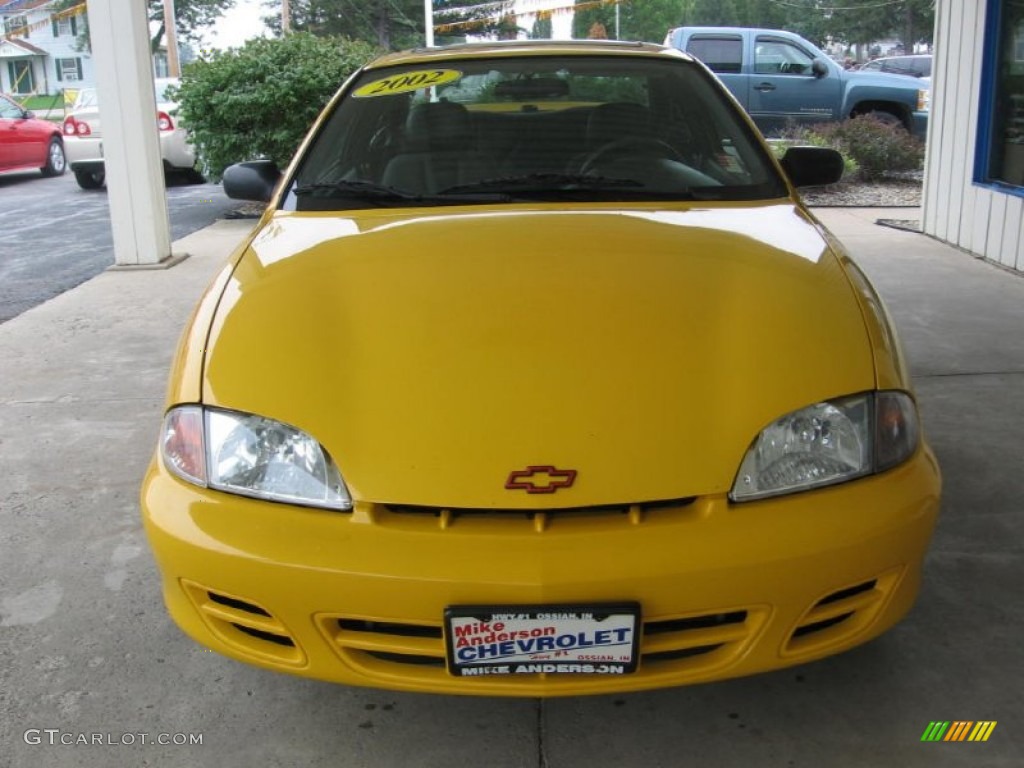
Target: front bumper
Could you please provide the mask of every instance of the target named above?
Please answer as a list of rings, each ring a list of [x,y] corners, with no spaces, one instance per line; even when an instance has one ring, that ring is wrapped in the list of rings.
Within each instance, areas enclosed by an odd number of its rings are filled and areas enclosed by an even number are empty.
[[[162,574],[164,597],[172,617],[195,641],[228,656],[272,669],[348,684],[414,691],[491,695],[554,696],[650,689],[739,676],[789,666],[843,651],[885,632],[909,610],[918,592],[921,566],[938,512],[940,480],[934,456],[923,447],[911,461],[885,474],[821,490],[738,505],[716,496],[645,507],[601,508],[535,515],[511,512],[463,514],[358,502],[353,513],[320,511],[258,501],[193,487],[168,474],[156,459],[149,469],[142,492],[143,519]],[[641,660],[635,674],[611,676],[523,674],[505,677],[455,677],[446,672],[443,617],[446,606],[582,604],[637,600],[642,610]]]
[[[922,141],[926,140],[929,117],[929,111],[916,111],[911,114],[911,133]]]

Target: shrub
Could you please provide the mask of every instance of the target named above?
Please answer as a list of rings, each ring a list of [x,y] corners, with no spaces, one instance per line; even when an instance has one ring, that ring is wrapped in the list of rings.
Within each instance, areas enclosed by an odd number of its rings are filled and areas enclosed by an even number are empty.
[[[797,126],[788,128],[782,135],[788,146],[800,143],[836,148],[843,154],[847,164],[847,177],[853,169],[865,180],[876,179],[890,172],[912,171],[921,169],[924,157],[924,144],[900,126],[884,122],[870,115],[862,115],[843,122],[822,124],[807,127]]]
[[[213,178],[219,178],[226,167],[232,163],[261,158],[272,159],[282,167],[288,163],[313,121],[347,76],[380,52],[368,43],[334,38],[320,38],[304,33],[295,33],[280,39],[254,39],[235,49],[213,52],[185,67],[177,94],[180,116],[187,126],[204,170]]]
[[[858,163],[861,176],[866,179],[878,178],[889,172],[895,172],[919,170],[923,165],[925,148],[923,143],[900,126],[881,121],[869,114],[856,117],[829,127],[846,153]]]
[[[814,146],[831,148],[838,151],[843,155],[844,165],[843,179],[849,179],[859,174],[859,165],[835,134],[835,130],[838,124],[830,123],[810,126],[790,124],[781,132],[779,141],[773,144],[776,156],[781,159],[787,149],[792,146]]]

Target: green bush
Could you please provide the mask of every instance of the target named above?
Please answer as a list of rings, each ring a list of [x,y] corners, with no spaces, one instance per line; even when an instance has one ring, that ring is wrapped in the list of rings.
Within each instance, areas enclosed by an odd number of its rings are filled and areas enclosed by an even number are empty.
[[[925,149],[923,143],[900,126],[882,121],[869,114],[824,127],[827,136],[830,132],[848,155],[858,163],[861,177],[865,179],[879,178],[889,172],[912,171],[922,169]]]
[[[859,166],[857,162],[850,154],[848,150],[834,134],[833,128],[837,124],[823,124],[810,126],[790,124],[781,133],[778,141],[772,142],[772,147],[779,160],[791,146],[813,146],[831,148],[838,151],[843,155],[844,165],[843,179],[850,179],[856,177],[859,173]]]
[[[838,150],[843,154],[846,165],[845,179],[855,174],[865,180],[875,180],[890,172],[914,171],[922,169],[925,149],[923,143],[900,126],[881,121],[870,115],[863,115],[838,123],[827,123],[810,126],[791,126],[782,133],[783,144],[788,147],[799,144],[831,147]]]
[[[204,171],[213,178],[219,178],[226,167],[232,163],[261,158],[272,159],[282,167],[288,163],[315,118],[347,77],[380,52],[368,43],[337,38],[320,38],[304,33],[295,33],[280,39],[253,39],[240,48],[213,52],[185,67],[177,94],[180,116],[187,126]]]

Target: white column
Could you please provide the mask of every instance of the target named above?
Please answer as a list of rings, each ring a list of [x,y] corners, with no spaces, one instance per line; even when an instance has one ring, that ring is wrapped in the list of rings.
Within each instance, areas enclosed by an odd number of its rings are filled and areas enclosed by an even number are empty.
[[[117,0],[88,0],[88,14],[102,129],[106,179],[116,266],[152,267],[168,261],[171,255],[170,230],[158,136],[146,3]]]

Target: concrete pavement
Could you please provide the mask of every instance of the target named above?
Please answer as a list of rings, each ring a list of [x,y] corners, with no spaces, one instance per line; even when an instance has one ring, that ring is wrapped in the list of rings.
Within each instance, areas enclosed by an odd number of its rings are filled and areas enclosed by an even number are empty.
[[[925,237],[874,225],[876,218],[908,218],[907,210],[821,209],[819,215],[871,276],[895,318],[916,379],[925,426],[945,472],[944,505],[918,605],[906,621],[880,639],[847,654],[786,671],[714,684],[639,694],[539,701],[416,695],[340,687],[266,672],[214,655],[185,638],[167,618],[138,516],[137,493],[143,470],[154,448],[168,369],[176,340],[196,298],[253,221],[221,221],[174,244],[193,257],[168,272],[107,272],[0,326],[0,768],[62,766],[451,766],[571,768],[578,766],[850,766],[1018,766],[1024,764],[1024,527],[1020,501],[1024,487],[1024,280]],[[998,725],[987,743],[920,743],[921,735],[931,720],[996,720]],[[172,741],[203,739],[201,744],[143,744],[164,734]]]

